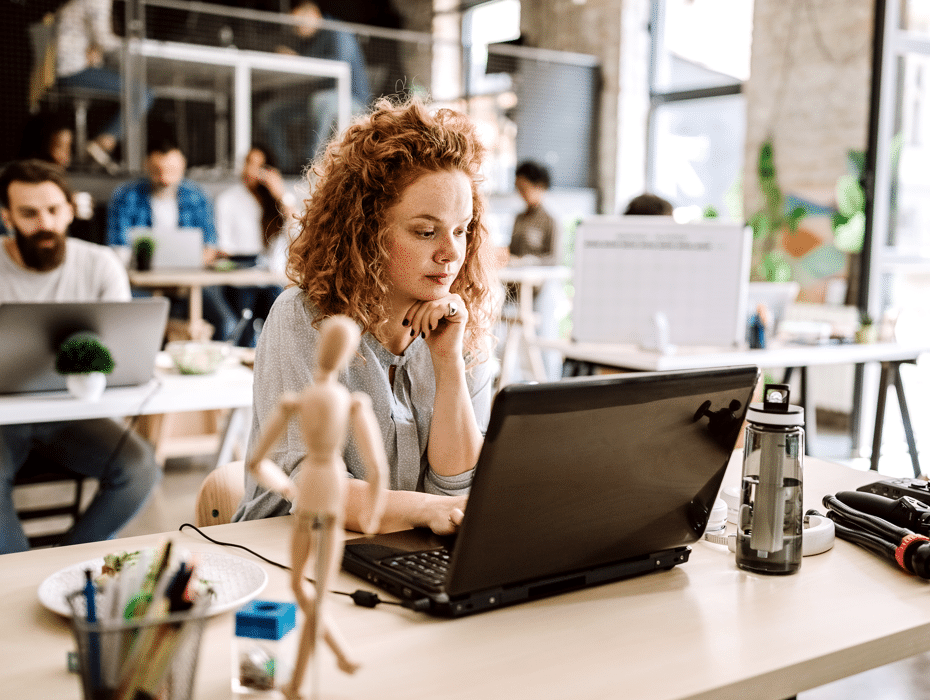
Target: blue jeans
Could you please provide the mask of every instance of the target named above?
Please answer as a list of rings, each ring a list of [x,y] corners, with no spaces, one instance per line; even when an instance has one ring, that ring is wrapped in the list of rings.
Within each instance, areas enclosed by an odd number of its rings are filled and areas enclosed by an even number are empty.
[[[122,83],[120,73],[109,68],[97,67],[89,67],[75,74],[57,78],[57,86],[65,88],[73,87],[93,89],[113,94],[118,101],[121,97]],[[120,109],[115,115],[99,133],[111,135],[118,140],[124,135]],[[142,113],[133,115],[133,120],[139,120],[149,111],[155,99],[150,90],[146,90]]]
[[[253,323],[247,324],[241,336],[236,339],[236,345],[243,347],[255,347],[257,342],[254,323],[257,319],[265,320],[275,300],[283,291],[282,287],[275,285],[267,286],[233,287],[224,287],[225,296],[233,310],[241,316],[244,309],[250,309],[253,313]]]
[[[214,326],[213,340],[224,341],[229,339],[240,318],[227,301],[223,292],[223,287],[217,286],[202,287],[203,318]]]
[[[99,488],[91,503],[65,539],[65,545],[110,539],[139,511],[160,479],[161,472],[149,444],[133,432],[129,432],[118,453],[111,458],[126,428],[111,419],[86,420],[0,426],[0,554],[29,550],[29,543],[14,509],[12,493],[14,479],[31,452],[35,451],[44,459],[67,467],[76,472],[99,480]]]

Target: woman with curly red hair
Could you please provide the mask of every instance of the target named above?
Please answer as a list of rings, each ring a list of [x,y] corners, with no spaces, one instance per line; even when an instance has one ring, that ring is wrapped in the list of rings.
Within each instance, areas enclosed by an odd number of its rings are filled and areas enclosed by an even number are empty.
[[[440,534],[452,533],[461,521],[490,410],[493,378],[489,362],[497,297],[483,200],[479,192],[480,169],[485,152],[473,123],[466,116],[447,109],[431,111],[415,97],[397,105],[384,99],[331,143],[310,174],[312,190],[288,259],[288,277],[295,283],[278,298],[263,329],[256,352],[254,413],[250,449],[282,393],[299,391],[313,380],[321,320],[340,313],[358,322],[363,334],[358,354],[339,378],[349,388],[369,395],[382,432],[389,464],[391,493],[381,527],[384,532],[423,525]],[[245,495],[234,520],[251,519],[288,513],[291,504],[247,478]],[[349,475],[346,526],[357,530],[363,514],[364,467],[355,445],[350,439],[344,457]],[[296,480],[306,448],[297,425],[290,425],[285,436],[269,457]]]

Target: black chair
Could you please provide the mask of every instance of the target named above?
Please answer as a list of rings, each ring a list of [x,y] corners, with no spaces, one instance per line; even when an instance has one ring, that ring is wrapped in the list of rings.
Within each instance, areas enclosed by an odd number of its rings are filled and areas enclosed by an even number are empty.
[[[32,548],[54,546],[60,544],[80,515],[84,484],[86,477],[67,468],[48,462],[36,453],[32,453],[14,481],[14,488],[31,485],[72,482],[73,486],[73,499],[44,506],[18,509],[17,514],[21,522],[64,516],[70,517],[70,524],[62,530],[35,535],[27,537]]]

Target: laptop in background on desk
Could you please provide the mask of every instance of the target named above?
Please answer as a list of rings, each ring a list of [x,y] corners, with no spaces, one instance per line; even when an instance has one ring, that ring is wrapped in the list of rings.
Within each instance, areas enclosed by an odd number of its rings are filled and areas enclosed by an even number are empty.
[[[66,389],[66,378],[55,370],[56,351],[64,339],[75,332],[90,331],[97,334],[114,359],[114,370],[107,377],[107,387],[145,384],[153,377],[156,355],[161,347],[167,321],[169,302],[164,296],[121,302],[28,302],[0,304],[0,394],[61,390]]]
[[[598,376],[532,385],[507,385],[496,396],[462,525],[454,538],[438,538],[424,529],[365,537],[346,542],[342,568],[435,615],[457,617],[661,569],[669,569],[688,560],[689,546],[703,534],[760,372],[755,366],[714,369]],[[420,583],[420,573],[438,570],[432,582]]]
[[[204,253],[203,232],[200,228],[184,227],[173,229],[155,229],[144,227],[133,227],[128,230],[130,244],[133,248],[138,238],[147,236],[153,238],[155,243],[151,266],[152,270],[183,269],[204,269]]]

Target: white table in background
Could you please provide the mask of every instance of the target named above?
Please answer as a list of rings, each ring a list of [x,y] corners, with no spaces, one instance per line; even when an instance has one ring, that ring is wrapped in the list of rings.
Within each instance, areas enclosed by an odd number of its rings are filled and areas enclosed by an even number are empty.
[[[185,290],[188,294],[188,327],[191,338],[202,338],[201,328],[203,324],[202,288],[216,285],[242,287],[278,285],[283,286],[289,282],[284,274],[257,267],[230,270],[196,269],[170,269],[141,271],[129,269],[128,272],[131,287],[150,290],[156,293],[165,289],[176,289]]]
[[[893,387],[898,400],[915,476],[921,474],[915,437],[900,375],[900,364],[915,363],[919,356],[930,349],[923,345],[910,345],[887,342],[864,344],[845,343],[840,344],[807,345],[793,344],[773,345],[764,349],[730,349],[691,347],[679,347],[667,354],[644,350],[635,346],[577,342],[561,340],[553,341],[539,338],[534,341],[541,347],[559,351],[567,361],[638,371],[656,371],[681,370],[739,365],[755,365],[762,368],[791,370],[799,368],[801,376],[801,404],[805,410],[805,429],[809,444],[816,441],[816,411],[808,391],[807,370],[812,366],[877,363],[881,366],[870,467],[877,471],[880,455],[881,441],[888,390]],[[858,431],[853,430],[853,449],[858,450]]]
[[[236,439],[248,428],[251,413],[253,376],[251,370],[231,358],[212,374],[200,375],[182,375],[173,370],[157,369],[155,378],[144,385],[107,388],[99,401],[94,402],[75,399],[66,391],[40,392],[0,396],[0,424],[9,424],[111,418],[220,409],[232,409],[224,429],[215,464],[219,465],[231,460]]]

